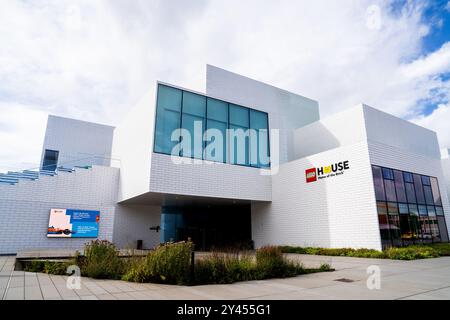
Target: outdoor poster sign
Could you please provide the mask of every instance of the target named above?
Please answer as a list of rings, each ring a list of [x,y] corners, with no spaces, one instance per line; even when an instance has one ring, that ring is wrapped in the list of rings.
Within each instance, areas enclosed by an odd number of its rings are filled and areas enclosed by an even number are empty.
[[[47,237],[81,238],[88,238],[92,237],[94,238],[98,236],[98,232],[100,217],[100,211],[73,209],[51,209],[47,233]]]

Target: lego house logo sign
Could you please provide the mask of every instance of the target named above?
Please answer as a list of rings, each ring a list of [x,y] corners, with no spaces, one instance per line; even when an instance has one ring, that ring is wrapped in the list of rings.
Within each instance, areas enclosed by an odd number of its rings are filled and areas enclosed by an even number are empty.
[[[330,165],[316,168],[311,168],[306,170],[305,173],[306,177],[306,181],[307,183],[314,182],[321,179],[333,177],[344,174],[344,172],[350,168],[349,165],[349,161],[342,161]]]

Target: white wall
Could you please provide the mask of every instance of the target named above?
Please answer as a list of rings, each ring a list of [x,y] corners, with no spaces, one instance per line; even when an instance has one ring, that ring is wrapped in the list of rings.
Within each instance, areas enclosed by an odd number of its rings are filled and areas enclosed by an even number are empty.
[[[272,191],[271,180],[270,176],[260,174],[260,169],[256,168],[242,166],[211,162],[199,164],[176,164],[171,161],[171,156],[155,153],[152,157],[150,188],[152,192],[210,197],[267,201],[271,200]]]
[[[113,157],[119,159],[121,172],[120,177],[120,184],[119,201],[125,200],[149,191],[150,170],[151,158],[153,151],[154,125],[156,105],[156,82],[142,98],[138,104],[132,108],[127,116],[123,121],[116,129],[114,134],[113,151],[112,150]]]
[[[122,248],[136,248],[137,240],[143,240],[143,249],[150,249],[158,245],[160,241],[160,234],[157,232],[149,229],[150,227],[159,226],[160,222],[161,207],[157,206],[137,205],[118,205],[116,208],[116,212],[114,224],[114,233],[113,240],[117,247]]]
[[[299,159],[314,154],[366,140],[366,132],[364,120],[364,112],[362,104],[355,107],[320,120],[305,126],[294,131],[294,151],[295,159]]]
[[[319,114],[318,103],[313,100],[237,74],[207,64],[206,93],[211,96],[269,113],[269,129],[280,129],[280,149],[276,151],[274,142],[271,140],[271,155],[280,152],[280,164],[294,159],[293,138],[293,129],[299,128],[305,125],[313,122],[319,120]]]
[[[436,133],[435,132],[394,116],[368,106],[364,104],[364,112],[367,135],[368,140],[411,152],[411,153],[423,155],[435,159],[440,159],[440,151]]]
[[[62,208],[96,210],[101,212],[98,238],[112,241],[115,207],[119,174],[117,168],[95,166],[91,169],[78,169],[72,173],[61,172],[55,177],[43,176],[34,181],[21,180],[17,185],[10,185],[0,184],[0,254],[15,253],[19,250],[38,248],[55,248],[82,249],[83,244],[93,239],[89,238],[47,238],[47,232],[50,209],[55,208]]]
[[[367,146],[365,142],[358,143],[330,150],[290,162],[281,166],[278,174],[272,177],[273,184],[272,204],[253,204],[252,209],[252,235],[257,247],[268,244],[341,248],[345,247],[381,249],[380,238],[371,170]],[[305,170],[314,167],[320,167],[345,160],[349,161],[350,169],[346,170],[343,175],[331,177],[306,184]]]
[[[46,130],[41,158],[41,165],[43,158],[45,149],[55,150],[59,151],[58,165],[66,167],[72,167],[76,165],[101,165],[106,166],[110,165],[111,152],[112,146],[114,127],[78,120],[49,115]]]

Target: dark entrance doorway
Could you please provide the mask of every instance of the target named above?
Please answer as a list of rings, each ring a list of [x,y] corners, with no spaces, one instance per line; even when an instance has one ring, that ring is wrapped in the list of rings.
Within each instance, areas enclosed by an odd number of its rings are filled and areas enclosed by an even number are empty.
[[[163,241],[179,241],[191,239],[194,243],[197,250],[209,250],[217,248],[233,248],[248,249],[252,247],[251,236],[251,209],[250,204],[243,204],[241,205],[201,205],[176,207],[164,207],[162,217],[162,232],[165,233],[162,238]],[[173,237],[167,240],[168,235]]]

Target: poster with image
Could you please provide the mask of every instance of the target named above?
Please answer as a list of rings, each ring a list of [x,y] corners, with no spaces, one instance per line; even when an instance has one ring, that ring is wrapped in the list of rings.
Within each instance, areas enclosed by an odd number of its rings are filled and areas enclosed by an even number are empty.
[[[100,219],[100,211],[73,209],[51,209],[47,233],[47,237],[72,238],[95,238],[98,236],[98,232]]]

